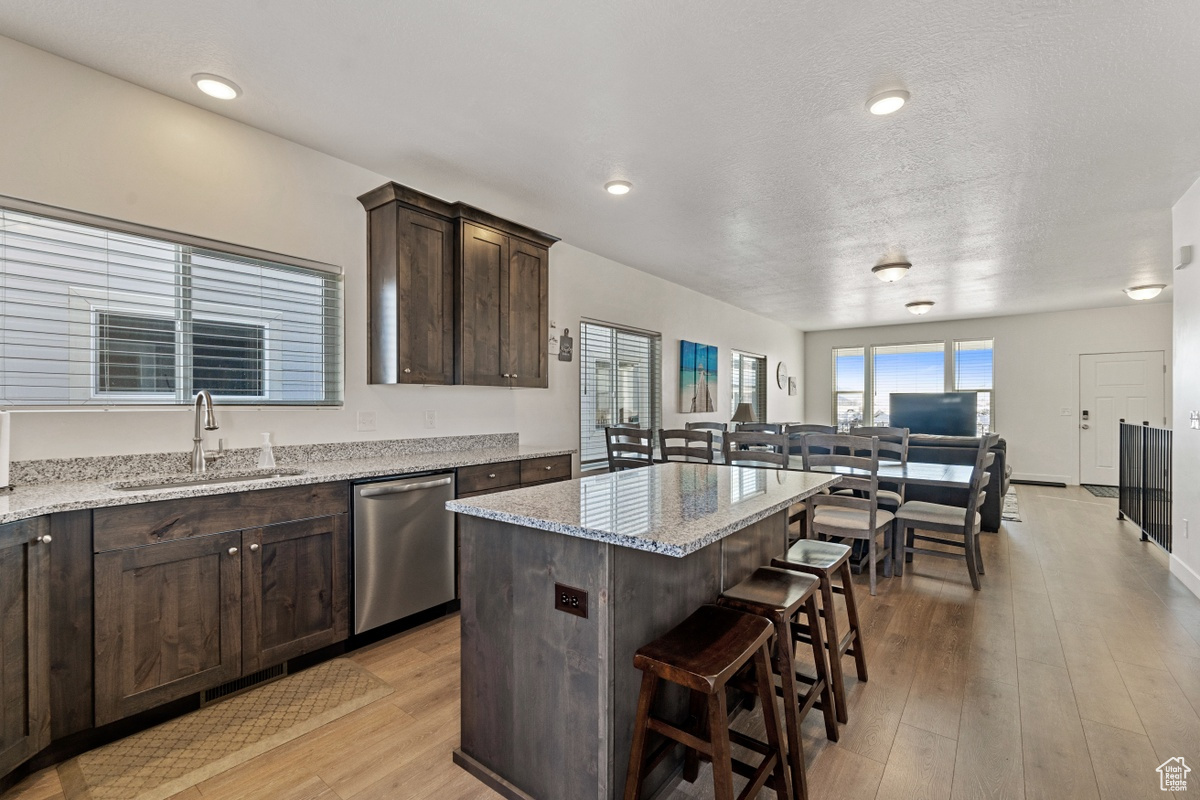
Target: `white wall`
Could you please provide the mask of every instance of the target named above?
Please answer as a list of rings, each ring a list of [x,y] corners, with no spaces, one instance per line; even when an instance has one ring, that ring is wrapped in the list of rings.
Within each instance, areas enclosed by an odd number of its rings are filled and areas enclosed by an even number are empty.
[[[386,177],[29,47],[0,36],[0,73],[14,78],[0,83],[0,107],[5,108],[0,164],[0,194],[334,264],[345,269],[346,349],[346,407],[338,409],[219,409],[220,433],[231,448],[256,446],[258,431],[274,431],[277,444],[433,435],[518,431],[524,443],[578,443],[578,363],[552,360],[549,390],[506,390],[497,388],[368,386],[366,382],[365,212],[354,198],[391,178],[404,183],[404,174]],[[722,348],[718,415],[687,415],[686,419],[728,418],[730,347],[768,355],[771,374],[781,358],[797,376],[802,371],[803,333],[571,246],[564,241],[551,248],[550,317],[577,337],[580,316],[642,327],[663,333],[665,424],[681,424],[685,417],[676,413],[678,340],[685,337]],[[73,410],[15,412],[13,423],[13,459],[24,459],[190,449],[191,427],[187,409]],[[803,400],[773,388],[768,401],[771,418],[798,418]],[[358,410],[378,411],[378,431],[356,433],[355,416]],[[424,410],[437,410],[437,429],[423,428]],[[439,186],[418,187],[438,195]]]
[[[1194,264],[1174,272],[1174,347],[1179,356],[1174,367],[1173,466],[1173,548],[1171,569],[1200,596],[1200,488],[1200,430],[1190,429],[1189,414],[1200,410],[1200,362],[1196,357],[1200,349],[1200,264]],[[1180,246],[1190,245],[1200,253],[1200,180],[1185,193],[1173,209],[1173,251],[1177,256]],[[1197,531],[1197,540],[1185,534],[1185,521],[1191,530]]]
[[[1079,476],[1079,354],[1163,349],[1168,366],[1171,362],[1171,306],[1165,303],[1133,304],[1110,308],[806,333],[806,410],[808,422],[831,421],[832,389],[831,349],[835,347],[980,338],[994,338],[994,429],[1006,438],[1009,457],[1016,478],[1076,484]],[[1062,408],[1070,409],[1070,416],[1062,416]],[[1169,375],[1166,396],[1171,398]]]

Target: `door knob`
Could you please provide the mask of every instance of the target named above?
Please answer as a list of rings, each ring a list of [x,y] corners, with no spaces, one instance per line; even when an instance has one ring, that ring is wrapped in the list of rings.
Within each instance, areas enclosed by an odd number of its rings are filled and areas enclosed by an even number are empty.
[[[1089,429],[1091,427],[1087,424],[1085,423],[1081,425],[1081,428],[1085,430]]]
[[[260,548],[259,544],[255,543],[254,543],[249,546],[249,550],[252,552],[257,552]]]
[[[231,557],[235,555],[239,552],[237,547],[231,547],[228,549],[228,553]]]

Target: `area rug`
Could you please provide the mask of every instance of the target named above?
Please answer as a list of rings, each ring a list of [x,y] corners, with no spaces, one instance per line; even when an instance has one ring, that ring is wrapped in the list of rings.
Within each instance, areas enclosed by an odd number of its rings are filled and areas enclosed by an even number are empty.
[[[1019,512],[1017,492],[1016,487],[1011,487],[1003,498],[1002,519],[1008,521],[1022,521]]]
[[[79,756],[58,767],[66,800],[162,800],[394,692],[394,688],[349,659],[335,659],[231,698]]]
[[[1119,498],[1119,487],[1113,486],[1096,485],[1082,484],[1081,486],[1088,491],[1094,496],[1108,498]]]

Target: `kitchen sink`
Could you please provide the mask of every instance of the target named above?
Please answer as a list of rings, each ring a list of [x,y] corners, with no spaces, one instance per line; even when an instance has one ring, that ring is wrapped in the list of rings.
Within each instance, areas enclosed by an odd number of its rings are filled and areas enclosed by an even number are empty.
[[[154,476],[115,482],[108,484],[109,488],[122,491],[137,491],[203,485],[254,481],[303,475],[306,470],[292,469],[260,469],[260,470],[233,472],[221,474]]]

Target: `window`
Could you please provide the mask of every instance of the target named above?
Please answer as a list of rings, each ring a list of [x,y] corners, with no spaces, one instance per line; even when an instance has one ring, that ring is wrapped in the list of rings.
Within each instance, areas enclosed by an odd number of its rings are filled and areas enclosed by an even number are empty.
[[[231,246],[229,251],[108,227],[71,212],[61,212],[65,219],[25,210],[0,209],[0,403],[17,405],[174,404],[190,402],[195,392],[204,388],[226,403],[321,405],[341,403],[341,279],[330,270],[271,261]]]
[[[993,339],[954,341],[954,387],[956,391],[977,391],[977,431],[980,436],[992,430],[993,395],[994,391],[993,380],[994,367],[993,360]]]
[[[733,351],[732,358],[731,381],[732,395],[730,415],[735,412],[739,403],[750,403],[754,411],[756,419],[761,422],[767,421],[767,398],[766,357]]]
[[[603,323],[582,322],[580,328],[580,459],[582,468],[606,462],[607,456],[604,428],[618,424],[628,424],[656,431],[661,427],[661,335]]]
[[[834,423],[842,433],[853,427],[860,426],[864,418],[865,378],[865,347],[852,347],[850,348],[834,348],[833,353]]]
[[[941,393],[945,391],[945,345],[941,342],[916,344],[877,346],[872,347],[873,370],[872,375],[873,394],[872,409],[872,425],[883,426],[889,425],[890,394],[895,393],[924,392],[931,393]]]

